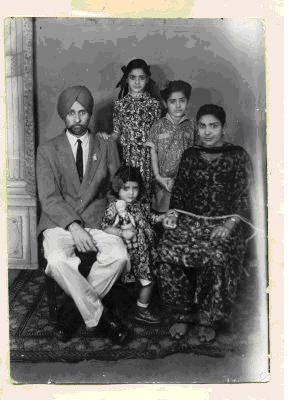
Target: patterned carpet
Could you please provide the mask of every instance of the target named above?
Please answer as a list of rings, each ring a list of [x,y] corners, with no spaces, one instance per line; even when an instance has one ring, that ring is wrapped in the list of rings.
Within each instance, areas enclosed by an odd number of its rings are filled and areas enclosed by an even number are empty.
[[[134,358],[144,358],[151,359],[160,358],[175,353],[192,353],[217,357],[223,357],[228,352],[232,351],[240,355],[245,355],[252,349],[258,335],[260,317],[257,308],[258,293],[257,278],[253,273],[245,277],[243,283],[235,313],[233,330],[229,333],[222,332],[214,343],[207,344],[199,344],[196,328],[192,327],[186,337],[179,341],[175,341],[170,338],[168,332],[168,327],[165,323],[160,326],[141,326],[131,320],[126,320],[127,326],[132,330],[133,338],[126,346],[113,345],[104,335],[92,336],[86,332],[85,327],[81,328],[73,339],[66,343],[59,342],[54,336],[53,327],[49,322],[44,276],[36,271],[22,271],[9,289],[10,313],[10,354],[12,362],[75,362],[92,359],[99,360],[114,360]],[[128,301],[133,301],[130,293],[122,287],[115,286],[110,298],[115,299],[117,294],[118,305],[122,318],[129,318],[127,311],[129,306]],[[60,301],[62,296],[58,295]]]

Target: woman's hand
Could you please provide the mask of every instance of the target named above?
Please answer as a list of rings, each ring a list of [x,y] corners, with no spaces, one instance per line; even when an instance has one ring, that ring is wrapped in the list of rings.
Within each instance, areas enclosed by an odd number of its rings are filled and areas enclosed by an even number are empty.
[[[240,222],[240,218],[236,216],[230,218],[221,226],[219,226],[214,229],[211,235],[211,239],[217,238],[221,238],[226,239],[231,235],[231,233],[239,223]]]
[[[210,237],[212,240],[215,239],[226,239],[230,236],[231,232],[231,229],[224,225],[223,226],[219,226],[215,227],[215,228],[212,232]]]

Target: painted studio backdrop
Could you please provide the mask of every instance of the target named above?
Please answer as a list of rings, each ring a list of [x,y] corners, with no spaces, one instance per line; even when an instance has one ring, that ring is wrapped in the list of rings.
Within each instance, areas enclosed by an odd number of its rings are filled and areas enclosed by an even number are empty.
[[[121,76],[121,67],[134,58],[144,58],[151,66],[152,77],[161,89],[168,80],[181,79],[189,82],[193,88],[188,115],[194,116],[199,106],[206,103],[214,103],[223,105],[228,117],[228,139],[245,147],[253,157],[264,146],[265,138],[264,131],[265,81],[263,35],[263,26],[256,20],[249,21],[227,20],[154,20],[74,19],[36,19],[35,31],[36,45],[36,66],[38,109],[38,128],[39,142],[43,142],[57,135],[64,125],[56,113],[57,98],[62,89],[75,84],[84,84],[91,90],[95,100],[94,116],[91,125],[95,129],[111,130],[111,101],[117,97],[118,91],[115,87]]]

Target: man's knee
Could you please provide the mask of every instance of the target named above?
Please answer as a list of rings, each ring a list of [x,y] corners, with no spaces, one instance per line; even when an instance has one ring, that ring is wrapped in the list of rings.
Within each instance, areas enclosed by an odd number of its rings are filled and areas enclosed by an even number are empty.
[[[120,262],[127,263],[127,262],[129,258],[128,254],[127,249],[122,240],[121,239],[117,239],[115,243],[112,247],[112,254],[115,258],[116,260]]]
[[[53,277],[57,276],[63,272],[63,267],[67,260],[67,256],[64,253],[60,252],[54,252],[45,258],[47,258],[47,264],[46,273],[52,276]]]
[[[128,254],[126,250],[119,250],[115,255],[116,260],[119,265],[124,268],[125,267],[127,266],[129,259],[129,258]]]

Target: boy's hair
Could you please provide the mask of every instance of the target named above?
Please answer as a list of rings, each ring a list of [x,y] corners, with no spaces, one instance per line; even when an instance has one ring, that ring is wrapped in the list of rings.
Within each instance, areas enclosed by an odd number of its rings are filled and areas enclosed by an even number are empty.
[[[166,103],[167,101],[173,92],[183,92],[184,96],[189,100],[191,95],[191,92],[192,88],[190,84],[184,81],[180,80],[176,80],[174,81],[170,81],[166,86],[160,93],[162,98]]]
[[[137,168],[129,166],[121,166],[116,172],[112,179],[111,185],[112,189],[112,194],[116,197],[118,198],[119,190],[123,187],[125,183],[129,182],[129,181],[138,183],[139,189],[139,193],[138,198],[144,194],[144,189],[143,180],[141,176],[140,172]]]
[[[148,80],[145,87],[145,90],[153,96],[153,95],[155,91],[155,83],[151,78],[151,74],[150,67],[144,60],[140,59],[134,59],[129,62],[127,66],[123,66],[121,69],[123,73],[122,77],[116,86],[116,88],[120,87],[120,91],[118,97],[120,99],[124,97],[128,92],[128,88],[127,79],[131,71],[135,69],[142,69],[147,77],[148,77]]]
[[[207,104],[202,106],[201,106],[198,111],[196,117],[196,118],[197,123],[201,117],[205,115],[212,115],[218,119],[221,123],[223,127],[224,126],[226,122],[226,114],[223,108],[223,107],[217,105],[211,104]]]

